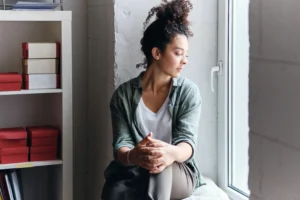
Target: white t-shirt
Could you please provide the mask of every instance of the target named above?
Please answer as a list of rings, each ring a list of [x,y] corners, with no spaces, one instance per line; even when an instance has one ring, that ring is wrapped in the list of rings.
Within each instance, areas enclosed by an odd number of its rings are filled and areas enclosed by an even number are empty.
[[[152,112],[145,104],[142,98],[141,99],[138,105],[136,113],[137,120],[139,124],[139,126],[144,136],[147,136],[151,131],[153,134],[153,138],[161,140],[167,143],[171,143],[172,139],[172,119],[169,110],[168,106],[169,104],[169,97],[167,97],[167,98],[160,109],[159,109],[157,113]]]

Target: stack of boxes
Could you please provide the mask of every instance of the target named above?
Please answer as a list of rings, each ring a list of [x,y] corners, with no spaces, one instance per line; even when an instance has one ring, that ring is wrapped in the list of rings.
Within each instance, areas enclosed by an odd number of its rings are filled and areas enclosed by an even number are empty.
[[[36,127],[18,128],[4,128],[0,129],[0,163],[3,164],[24,162],[31,161],[39,161],[56,160],[58,157],[58,141],[59,129],[51,126],[34,126]]]
[[[28,160],[28,155],[29,149],[27,145],[27,133],[25,129],[23,128],[2,128],[4,129],[0,129],[0,163],[3,164],[19,162],[27,162]]]
[[[59,130],[57,128],[50,126],[37,126],[35,127],[29,127],[27,128],[29,139],[29,160],[32,161],[36,161],[53,160],[57,159],[58,139]]]
[[[60,88],[60,77],[59,75],[60,71],[59,67],[60,59],[60,43],[23,43],[22,46],[23,57],[22,62],[22,72],[23,76],[16,72],[8,72],[0,73],[0,91],[17,91],[21,90],[21,88],[30,90],[31,89],[53,89]]]
[[[24,89],[49,89],[60,88],[59,84],[60,80],[59,75],[59,69],[60,47],[59,43],[22,43],[23,55],[22,66],[23,70],[23,79]]]

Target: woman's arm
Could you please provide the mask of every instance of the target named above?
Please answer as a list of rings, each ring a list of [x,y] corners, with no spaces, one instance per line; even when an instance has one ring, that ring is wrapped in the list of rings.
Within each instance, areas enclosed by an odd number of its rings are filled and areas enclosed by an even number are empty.
[[[201,112],[201,108],[202,102],[200,94],[198,87],[195,84],[191,83],[185,86],[185,91],[181,98],[182,98],[181,105],[177,113],[176,119],[176,123],[175,127],[173,131],[173,135],[172,144],[177,145],[184,143],[189,144],[192,150],[192,155],[183,162],[189,162],[193,158],[195,150],[198,131],[198,126]]]
[[[124,101],[124,96],[125,96],[121,85],[114,93],[111,99],[110,104],[111,119],[112,123],[113,139],[113,144],[112,144],[114,151],[114,158],[117,160],[121,161],[123,164],[123,156],[122,156],[125,152],[127,150],[134,148],[135,144],[135,143],[131,135],[131,131],[126,118],[126,114],[124,108],[124,103],[126,103],[125,99]],[[121,151],[121,157],[119,155],[119,151]],[[119,156],[122,159],[120,160],[119,160]]]
[[[174,161],[181,163],[182,163],[189,159],[192,155],[193,151],[192,146],[187,143],[183,142],[176,145],[169,145],[171,146],[170,148],[171,154],[174,159]]]
[[[187,143],[183,142],[176,145],[169,144],[164,142],[163,141],[151,138],[148,138],[150,144],[143,148],[144,154],[142,157],[143,164],[150,172],[154,174],[159,173],[165,169],[168,166],[172,164],[175,162],[183,163],[184,162],[190,158],[193,152],[191,145]],[[157,156],[157,158],[153,158],[153,156]]]
[[[131,164],[129,159],[129,162],[128,163],[127,155],[131,149],[128,147],[122,147],[118,150],[117,155],[117,160],[123,164],[123,165],[127,166]]]

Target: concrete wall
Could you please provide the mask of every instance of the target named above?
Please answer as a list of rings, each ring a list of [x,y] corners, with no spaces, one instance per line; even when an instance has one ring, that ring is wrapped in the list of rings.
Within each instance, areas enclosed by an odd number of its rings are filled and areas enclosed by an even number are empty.
[[[300,128],[299,118],[300,108],[299,104],[300,100],[299,86],[300,84],[300,42],[299,38],[300,32],[300,15],[299,11],[300,1],[288,0],[284,1],[278,0],[250,0],[250,42],[251,46],[250,59],[250,103],[249,107],[250,113],[250,165],[249,186],[252,192],[251,197],[252,200],[290,200],[299,199],[300,193],[299,187],[300,181],[300,136],[299,132]]]
[[[86,182],[86,170],[87,172],[86,164],[87,160],[86,155],[87,155],[86,144],[87,139],[86,130],[86,116],[87,94],[87,25],[87,8],[86,1],[78,0],[64,0],[63,2],[64,10],[71,10],[73,14],[72,17],[72,31],[73,73],[73,121],[74,125],[73,130],[74,138],[74,153],[73,151],[74,159],[74,178],[73,176],[74,184],[74,200],[85,199],[86,193],[86,184],[81,184]]]

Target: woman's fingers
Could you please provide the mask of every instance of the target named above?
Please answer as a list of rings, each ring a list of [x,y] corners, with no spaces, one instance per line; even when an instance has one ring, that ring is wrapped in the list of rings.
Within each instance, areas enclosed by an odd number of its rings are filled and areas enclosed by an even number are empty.
[[[166,145],[163,143],[147,143],[146,146],[149,147],[163,147]]]
[[[152,174],[157,174],[163,171],[166,167],[167,166],[163,164],[158,166],[157,167],[150,170],[149,173]]]
[[[163,156],[164,155],[163,151],[159,150],[161,149],[155,148],[157,149],[153,148],[146,147],[142,148],[141,147],[140,151],[142,154],[152,156],[157,156],[155,157],[159,156]]]
[[[139,144],[141,146],[147,145],[147,144],[151,143],[151,140],[150,139],[152,138],[153,134],[151,131],[147,136],[143,138],[144,139],[140,141]]]
[[[141,167],[145,169],[150,171],[153,167],[151,167],[153,166],[149,164],[144,162],[142,162],[140,163],[140,167]]]
[[[147,156],[143,156],[142,159],[143,162],[146,162],[150,164],[162,164],[163,160],[163,157],[159,157]]]
[[[148,141],[151,143],[162,143],[162,141],[160,140],[155,139],[152,137],[147,137]]]
[[[146,162],[142,162],[141,165],[143,168],[149,170],[149,171],[155,169],[160,165],[156,164],[150,164]]]
[[[147,137],[144,137],[146,138],[142,138],[144,139],[140,141],[139,144],[140,146],[147,145],[145,144],[149,143],[149,141]]]
[[[149,173],[156,174],[161,172],[166,167],[165,164],[163,156],[159,157],[152,156],[146,155],[142,155],[139,160],[141,161],[140,164],[141,167],[147,170],[149,170]]]

